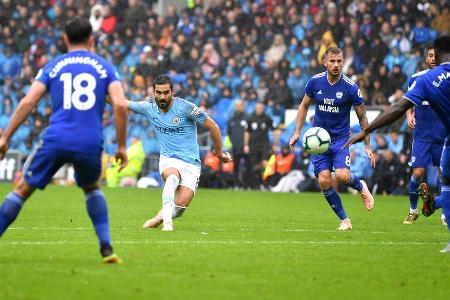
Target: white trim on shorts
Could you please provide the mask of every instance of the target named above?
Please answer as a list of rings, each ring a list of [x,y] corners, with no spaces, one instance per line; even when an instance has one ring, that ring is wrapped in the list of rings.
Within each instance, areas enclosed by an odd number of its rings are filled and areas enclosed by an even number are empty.
[[[39,150],[44,144],[43,140],[41,138],[37,144],[30,154],[27,158],[22,168],[22,176],[25,177],[26,173],[28,170],[30,166],[32,161]]]

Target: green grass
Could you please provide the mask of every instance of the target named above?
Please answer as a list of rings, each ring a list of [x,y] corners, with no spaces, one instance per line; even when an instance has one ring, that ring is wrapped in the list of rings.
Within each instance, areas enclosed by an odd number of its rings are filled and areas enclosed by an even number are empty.
[[[144,221],[155,213],[160,206],[160,190],[116,189],[105,189],[109,204],[112,234],[115,249],[125,262],[120,265],[102,265],[97,242],[87,216],[81,191],[73,187],[49,186],[46,191],[36,193],[25,206],[20,216],[0,241],[0,299],[284,299],[445,299],[448,295],[448,284],[450,280],[450,255],[438,253],[449,239],[447,229],[439,224],[438,213],[430,218],[420,217],[416,225],[401,225],[407,211],[408,201],[406,197],[377,197],[376,209],[371,212],[364,211],[358,197],[351,195],[343,195],[343,202],[355,228],[349,232],[337,232],[338,221],[320,194],[279,194],[252,192],[238,192],[200,189],[191,206],[182,218],[175,221],[175,231],[145,230],[141,227]],[[0,195],[5,195],[11,189],[11,185],[0,185]]]

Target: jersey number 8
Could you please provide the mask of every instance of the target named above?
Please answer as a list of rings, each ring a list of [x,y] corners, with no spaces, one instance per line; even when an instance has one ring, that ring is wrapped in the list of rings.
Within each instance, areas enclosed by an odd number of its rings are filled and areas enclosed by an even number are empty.
[[[63,105],[64,109],[71,109],[73,105],[77,109],[83,111],[91,109],[95,104],[96,100],[96,96],[94,90],[97,84],[94,76],[88,73],[81,73],[77,75],[72,79],[72,73],[63,73],[60,77],[60,81],[62,81],[64,85]],[[81,97],[85,98],[83,102]],[[85,82],[85,86],[81,85]]]

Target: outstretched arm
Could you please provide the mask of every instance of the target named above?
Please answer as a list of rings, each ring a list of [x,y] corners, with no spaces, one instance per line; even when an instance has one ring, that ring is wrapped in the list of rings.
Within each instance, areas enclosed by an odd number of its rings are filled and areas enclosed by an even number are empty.
[[[116,130],[117,137],[118,149],[116,155],[116,160],[120,161],[119,171],[123,169],[128,163],[128,159],[126,153],[126,146],[127,124],[127,106],[121,83],[118,81],[114,81],[109,85],[108,89],[108,93],[110,96],[109,103],[113,106],[114,122]]]
[[[369,128],[369,124],[364,104],[359,105],[354,107],[356,113],[359,120],[360,125],[361,129]],[[375,156],[373,155],[370,143],[370,138],[368,134],[364,139],[365,147],[365,151],[371,162],[371,167],[375,167],[376,163]]]
[[[232,160],[232,159],[229,153],[226,153],[222,152],[222,139],[219,127],[218,126],[214,120],[213,120],[208,116],[203,125],[205,128],[209,129],[214,145],[214,154],[223,162],[227,162]]]
[[[402,99],[398,101],[398,102],[391,106],[374,120],[367,128],[362,129],[362,131],[352,137],[345,143],[343,147],[349,146],[357,142],[364,140],[368,134],[377,129],[383,126],[390,124],[401,117],[409,108],[413,107],[413,103],[403,97]]]
[[[295,151],[295,145],[298,141],[300,136],[300,133],[304,124],[308,110],[309,107],[312,100],[312,98],[306,95],[305,94],[302,101],[299,106],[298,110],[297,115],[296,127],[294,135],[290,138],[289,144],[291,151]]]
[[[33,109],[42,97],[46,92],[47,88],[41,81],[35,80],[31,86],[28,92],[20,101],[18,106],[11,117],[11,118],[7,127],[0,139],[0,159],[3,159],[4,155],[8,149],[8,143],[11,137],[15,132],[20,125],[25,121]]]

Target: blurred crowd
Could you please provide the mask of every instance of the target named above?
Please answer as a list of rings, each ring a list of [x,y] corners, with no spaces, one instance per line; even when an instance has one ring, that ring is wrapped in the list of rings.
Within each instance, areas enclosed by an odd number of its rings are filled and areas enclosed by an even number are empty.
[[[74,16],[88,17],[94,29],[97,53],[114,63],[120,73],[127,96],[132,101],[152,98],[152,79],[156,74],[167,73],[174,79],[176,94],[202,107],[217,121],[230,149],[242,158],[233,168],[240,170],[231,179],[242,178],[243,170],[257,171],[257,180],[249,185],[255,189],[273,186],[280,180],[262,180],[272,156],[282,155],[282,149],[293,130],[292,125],[285,122],[285,109],[296,108],[304,93],[304,87],[309,77],[323,70],[321,60],[326,48],[335,44],[343,49],[346,57],[344,72],[358,83],[368,106],[383,108],[401,98],[409,76],[423,68],[424,50],[439,33],[450,32],[450,18],[448,1],[407,0],[403,1],[383,0],[324,0],[255,0],[188,0],[184,9],[177,10],[174,6],[168,6],[165,16],[156,14],[153,1],[135,0],[122,1],[64,0],[19,1],[3,0],[0,4],[0,133],[5,127],[20,98],[26,93],[37,71],[47,62],[66,51],[61,32],[65,21]],[[381,163],[394,167],[396,174],[405,174],[407,167],[409,144],[409,130],[402,119],[386,132],[373,136],[373,145],[379,153]],[[47,124],[52,110],[49,99],[45,98],[13,138],[10,146],[27,156]],[[260,109],[268,123],[264,148],[257,142],[244,151],[233,143],[230,122],[235,117],[238,100],[247,125],[262,123]],[[129,136],[139,139],[147,156],[158,154],[159,147],[149,122],[143,118],[130,114]],[[351,167],[365,178],[377,178],[377,168],[371,175],[362,151],[355,148]],[[115,139],[110,108],[104,114],[105,142],[105,153],[114,153]],[[307,155],[301,152],[292,161],[292,170],[304,169],[305,177],[312,177]],[[399,182],[387,183],[380,174],[379,189],[392,194]],[[226,180],[206,180],[206,185],[229,186]],[[240,182],[235,180],[230,186],[241,187]],[[255,129],[247,134],[260,134]]]

